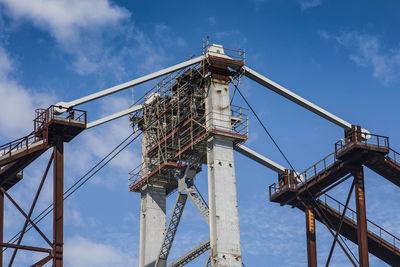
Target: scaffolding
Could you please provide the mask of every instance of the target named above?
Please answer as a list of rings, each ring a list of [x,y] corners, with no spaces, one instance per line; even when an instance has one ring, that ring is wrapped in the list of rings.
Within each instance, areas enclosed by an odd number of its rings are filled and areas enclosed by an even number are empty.
[[[139,192],[144,185],[148,183],[159,185],[165,187],[168,194],[175,190],[178,185],[176,177],[181,175],[187,166],[197,166],[199,172],[202,165],[207,163],[206,148],[206,141],[211,136],[217,134],[231,137],[235,144],[246,141],[248,133],[248,119],[245,108],[231,105],[231,112],[228,119],[224,114],[213,112],[207,112],[205,104],[211,79],[211,73],[217,75],[228,74],[239,80],[239,73],[235,71],[230,71],[226,66],[215,64],[223,60],[210,56],[205,61],[175,73],[168,76],[161,81],[140,100],[143,107],[141,114],[131,117],[132,127],[138,127],[143,133],[147,140],[144,153],[145,161],[129,173],[130,191]],[[232,122],[228,127],[217,122],[228,120]],[[239,56],[244,53],[240,50]]]

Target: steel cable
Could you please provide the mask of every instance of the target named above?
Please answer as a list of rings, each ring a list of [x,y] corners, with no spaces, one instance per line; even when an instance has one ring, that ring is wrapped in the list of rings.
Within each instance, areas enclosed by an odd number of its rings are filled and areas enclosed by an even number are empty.
[[[237,91],[245,102],[256,118],[273,143],[283,157],[290,167],[292,171],[296,174],[297,178],[301,180],[298,172],[296,172],[293,166],[279,146],[275,140],[269,132],[253,108],[242,93],[236,84],[235,84],[233,79],[231,77],[231,81]],[[310,197],[312,201],[312,203],[318,211],[324,218],[328,223],[331,228],[334,229],[332,222],[329,219],[325,213],[321,208],[319,204],[308,189],[308,187],[306,183],[302,183],[305,185],[306,191]],[[345,242],[341,235],[339,235],[340,238],[343,243],[357,262],[358,264],[358,260]]]
[[[99,171],[112,160],[121,152],[141,135],[142,131],[120,149],[110,158],[96,170],[95,169],[111,155],[120,147],[132,137],[138,130],[134,131],[102,159],[97,163],[79,179],[63,193],[64,197],[63,200],[65,200],[69,197],[81,187],[89,180]],[[39,223],[43,219],[49,214],[53,211],[53,204],[51,204],[46,208],[38,215],[32,220],[35,224]],[[20,232],[14,235],[7,243],[14,243],[17,239],[17,237],[21,234],[21,230]],[[29,224],[29,228],[26,229],[25,233],[29,231],[33,226]],[[91,174],[90,174],[94,169],[95,171]],[[7,248],[4,248],[3,251],[4,252]],[[83,180],[81,184],[80,182]]]

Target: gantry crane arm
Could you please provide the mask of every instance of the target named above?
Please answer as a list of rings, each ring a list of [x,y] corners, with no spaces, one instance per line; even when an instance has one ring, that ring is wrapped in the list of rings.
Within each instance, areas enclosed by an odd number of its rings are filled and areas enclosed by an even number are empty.
[[[299,105],[337,125],[347,130],[351,130],[352,124],[336,116],[322,108],[316,105],[296,94],[282,86],[244,65],[243,70],[245,76],[254,81],[269,89],[282,96]],[[369,134],[368,130],[362,129],[363,133],[365,133],[365,136],[368,140]]]
[[[198,57],[167,68],[158,71],[144,76],[124,83],[104,90],[100,91],[78,99],[68,102],[60,102],[55,105],[60,106],[64,108],[70,108],[92,101],[123,90],[140,84],[157,78],[162,76],[179,70],[195,64],[202,61],[204,58],[204,56],[200,56]]]

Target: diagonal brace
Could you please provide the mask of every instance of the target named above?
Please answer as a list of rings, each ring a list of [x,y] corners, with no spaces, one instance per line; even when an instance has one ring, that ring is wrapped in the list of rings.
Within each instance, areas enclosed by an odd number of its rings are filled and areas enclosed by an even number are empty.
[[[172,215],[168,224],[168,226],[165,232],[164,238],[155,267],[162,266],[166,266],[161,263],[166,263],[171,248],[174,240],[181,217],[182,216],[185,204],[186,204],[187,196],[186,194],[178,193],[178,195],[173,211]]]
[[[204,253],[210,249],[210,241],[211,240],[207,239],[192,249],[176,260],[167,266],[170,267],[180,267],[185,265]]]
[[[23,237],[25,233],[26,228],[28,225],[28,219],[29,217],[30,219],[36,204],[42,188],[46,179],[47,175],[54,157],[54,154],[51,154],[48,164],[46,168],[39,186],[37,191],[35,197],[28,214],[28,218],[25,221],[24,225],[21,231],[19,238],[17,242],[17,245],[20,245]],[[11,267],[14,260],[15,259],[18,248],[15,248],[9,263],[9,267]]]
[[[355,184],[354,179],[350,188],[343,212],[340,219],[340,222],[337,229],[336,228],[336,233],[330,250],[326,265],[326,267],[328,267],[334,250],[336,242],[342,226],[348,206],[349,202],[351,198],[353,189]]]
[[[37,231],[48,244],[52,247],[53,245],[40,229],[37,226],[27,215],[22,209],[13,199],[4,189],[3,187],[0,187],[0,191],[4,193],[3,194],[7,196],[7,197],[20,212],[29,222]]]

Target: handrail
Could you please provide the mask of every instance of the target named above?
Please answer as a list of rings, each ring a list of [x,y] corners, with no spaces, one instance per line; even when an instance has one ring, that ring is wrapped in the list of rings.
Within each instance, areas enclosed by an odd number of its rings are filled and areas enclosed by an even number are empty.
[[[339,152],[353,144],[355,142],[351,139],[351,134],[346,136],[346,138],[340,140],[335,143],[335,151],[322,159],[299,174],[300,179],[296,179],[299,184],[303,184],[307,182],[315,177],[321,172],[325,170],[330,167],[337,162],[340,161],[337,157]],[[400,164],[400,154],[389,147],[389,138],[386,136],[379,135],[368,133],[368,139],[364,138],[365,139],[361,138],[364,133],[363,132],[355,131],[354,133],[356,137],[356,142],[365,144],[366,145],[374,145],[380,148],[385,148],[389,149],[389,157],[392,153],[394,156],[389,158]],[[270,187],[270,192],[275,192],[271,194],[277,193],[281,190],[287,188],[284,186],[275,187]]]
[[[389,144],[389,137],[375,134],[368,133],[368,139],[366,138],[355,138],[358,140],[352,140],[352,138],[351,134],[346,136],[344,139],[341,139],[335,143],[335,152],[336,154],[355,142],[360,143],[362,143],[366,145],[374,145],[378,147],[379,148],[385,148],[390,149]],[[363,137],[361,136],[366,134],[358,131],[354,131],[355,135],[358,136]]]
[[[389,245],[395,249],[400,251],[400,239],[387,231],[373,222],[367,219],[367,224],[368,224],[374,227],[367,227],[370,232],[376,235],[379,239],[384,241]],[[323,194],[318,198],[320,202],[324,203],[326,206],[338,211],[341,215],[343,212],[345,205],[327,194]],[[351,216],[349,216],[347,212],[345,216],[346,217],[350,220],[355,224],[356,224],[357,212],[348,207],[347,211],[351,212]],[[336,209],[331,205],[329,205],[327,199],[333,201],[338,207],[338,209]],[[388,241],[388,238],[384,238],[383,236],[389,237],[389,238],[393,240],[393,242]],[[371,229],[376,229],[379,231],[374,231]],[[322,201],[322,197],[324,197],[324,201]]]
[[[53,120],[62,119],[66,119],[70,122],[80,122],[86,124],[86,111],[81,110],[77,109],[70,109],[63,115],[56,115],[56,109],[60,107],[53,105],[46,109],[36,109],[35,112],[36,113],[34,121],[34,131],[28,135],[0,146],[0,157],[5,157],[8,153],[10,158],[12,156],[12,152],[23,148],[28,149],[30,145],[37,142],[42,140],[46,140],[47,136],[46,134],[40,134],[42,130],[46,129],[46,124]]]
[[[400,153],[399,153],[396,151],[390,148],[389,147],[389,152],[387,156],[388,158],[398,164],[400,164]]]

